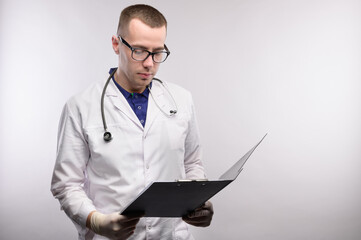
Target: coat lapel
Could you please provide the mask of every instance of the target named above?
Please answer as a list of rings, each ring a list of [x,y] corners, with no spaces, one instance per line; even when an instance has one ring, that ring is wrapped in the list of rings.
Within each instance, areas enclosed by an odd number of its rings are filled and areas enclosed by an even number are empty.
[[[123,95],[116,86],[112,80],[109,84],[106,92],[105,95],[115,107],[119,110],[138,126],[142,129],[143,127],[139,120],[127,101]]]
[[[159,109],[165,109],[166,102],[165,101],[164,96],[164,92],[162,88],[160,83],[156,81],[153,81],[152,87],[149,94],[148,101],[147,117],[144,132],[144,136],[146,136],[149,130],[153,124],[156,118],[161,114],[163,114],[161,110]]]

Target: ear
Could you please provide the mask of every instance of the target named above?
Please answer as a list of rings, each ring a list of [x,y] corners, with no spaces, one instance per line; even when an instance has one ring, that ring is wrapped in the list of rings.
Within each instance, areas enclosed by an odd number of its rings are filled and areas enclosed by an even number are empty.
[[[118,56],[119,52],[120,42],[117,36],[115,35],[113,35],[112,38],[112,46],[114,51]]]

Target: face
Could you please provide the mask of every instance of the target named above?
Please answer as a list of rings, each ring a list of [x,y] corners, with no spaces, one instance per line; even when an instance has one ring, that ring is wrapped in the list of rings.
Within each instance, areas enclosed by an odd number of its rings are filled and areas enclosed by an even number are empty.
[[[112,39],[113,48],[119,59],[119,64],[115,79],[123,88],[129,92],[143,92],[148,84],[149,85],[151,81],[157,72],[159,67],[159,63],[154,63],[150,55],[145,61],[137,61],[131,58],[132,51],[124,44],[119,40],[117,36],[113,36]],[[151,52],[159,51],[164,49],[164,47],[166,36],[166,27],[154,28],[149,27],[138,19],[132,19],[129,24],[128,31],[122,35],[123,39],[129,43],[134,48],[142,48]]]

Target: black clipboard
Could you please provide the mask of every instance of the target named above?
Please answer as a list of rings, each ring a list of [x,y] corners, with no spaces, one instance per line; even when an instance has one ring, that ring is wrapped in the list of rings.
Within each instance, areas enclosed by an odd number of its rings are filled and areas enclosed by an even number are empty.
[[[243,169],[243,166],[254,151],[267,135],[267,134],[240,159],[217,180],[180,180],[173,182],[154,182],[149,185],[120,213],[123,215],[127,215],[137,213],[143,213],[145,217],[181,217],[186,215],[190,212],[203,205],[208,200],[236,179],[239,174]]]

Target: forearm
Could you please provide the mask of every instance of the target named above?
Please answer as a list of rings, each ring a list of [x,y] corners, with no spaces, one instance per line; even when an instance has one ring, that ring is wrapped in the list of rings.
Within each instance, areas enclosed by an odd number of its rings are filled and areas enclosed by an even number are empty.
[[[201,151],[200,146],[191,153],[189,153],[185,159],[185,171],[187,179],[202,179],[206,178],[206,177],[203,165],[201,159],[202,155]]]
[[[63,183],[54,181],[52,184],[51,190],[55,198],[59,200],[62,209],[66,213],[68,217],[81,226],[85,227],[87,218],[90,212],[94,211],[95,208],[92,202],[88,197],[81,186],[72,186],[68,184],[67,186]]]
[[[199,179],[206,178],[202,161],[202,148],[200,140],[200,136],[195,114],[194,109],[193,102],[191,105],[191,116],[188,127],[189,125],[187,136],[185,142],[185,151],[184,162],[186,175],[188,179]]]

